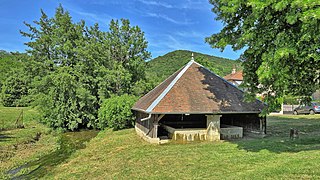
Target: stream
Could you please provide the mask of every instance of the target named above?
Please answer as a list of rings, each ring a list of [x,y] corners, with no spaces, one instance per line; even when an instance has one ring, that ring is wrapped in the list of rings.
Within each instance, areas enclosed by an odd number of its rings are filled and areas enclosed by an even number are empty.
[[[73,132],[68,132],[61,134],[58,142],[59,146],[56,150],[49,154],[42,156],[39,160],[29,162],[18,167],[10,170],[7,173],[12,176],[12,179],[25,179],[38,178],[42,177],[46,174],[52,169],[56,166],[60,164],[73,154],[76,150],[85,148],[86,146],[85,142],[87,142],[93,138],[97,135],[99,131],[93,130],[83,130],[85,131]],[[32,169],[27,173],[23,173],[24,171]],[[16,175],[19,173],[21,175]]]

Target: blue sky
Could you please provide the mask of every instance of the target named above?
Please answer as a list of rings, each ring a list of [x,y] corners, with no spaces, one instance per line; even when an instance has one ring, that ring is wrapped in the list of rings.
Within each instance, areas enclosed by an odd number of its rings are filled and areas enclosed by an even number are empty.
[[[22,52],[27,48],[23,43],[28,42],[28,39],[21,36],[19,30],[28,31],[23,22],[25,21],[29,23],[40,18],[40,9],[42,8],[50,18],[54,15],[55,8],[61,3],[64,8],[70,12],[74,22],[77,22],[82,19],[86,21],[87,25],[92,25],[96,22],[99,24],[102,30],[107,31],[110,20],[124,18],[129,19],[132,25],[138,25],[145,33],[146,38],[149,43],[147,48],[151,53],[153,58],[165,54],[174,50],[183,49],[233,59],[237,59],[243,51],[234,52],[229,46],[222,52],[218,49],[212,49],[203,39],[218,31],[223,27],[221,22],[214,20],[215,15],[211,11],[212,5],[206,0],[83,0],[79,1],[63,0],[58,1],[50,0],[0,0],[0,49],[8,51],[18,51]]]

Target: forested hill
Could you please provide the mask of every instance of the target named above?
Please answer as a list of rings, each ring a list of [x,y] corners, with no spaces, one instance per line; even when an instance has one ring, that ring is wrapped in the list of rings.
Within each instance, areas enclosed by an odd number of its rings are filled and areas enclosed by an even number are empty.
[[[177,50],[172,52],[168,53],[163,56],[160,56],[148,62],[147,75],[150,77],[156,77],[163,80],[179,69],[191,60],[192,51],[182,50]],[[199,63],[208,68],[215,73],[221,76],[224,76],[232,72],[233,65],[236,65],[237,69],[241,69],[241,62],[237,60],[237,61],[219,57],[193,52],[195,61]]]
[[[2,85],[13,69],[17,68],[21,68],[22,66],[21,64],[24,59],[23,56],[26,54],[20,53],[14,53],[14,54],[7,52],[3,50],[0,50],[0,93]]]

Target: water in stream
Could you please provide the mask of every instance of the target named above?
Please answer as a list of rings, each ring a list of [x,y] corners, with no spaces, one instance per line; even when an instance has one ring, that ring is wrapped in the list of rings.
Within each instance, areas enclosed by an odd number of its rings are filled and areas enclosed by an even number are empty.
[[[90,130],[75,132],[69,132],[61,134],[59,140],[59,148],[53,152],[42,157],[38,160],[29,162],[14,169],[8,171],[7,173],[12,176],[12,179],[26,179],[43,177],[47,173],[52,169],[67,159],[74,152],[79,149],[85,148],[85,142],[86,142],[95,137],[98,133],[98,131]],[[18,173],[26,170],[27,169],[32,169],[27,173],[21,173],[24,175],[17,175]]]

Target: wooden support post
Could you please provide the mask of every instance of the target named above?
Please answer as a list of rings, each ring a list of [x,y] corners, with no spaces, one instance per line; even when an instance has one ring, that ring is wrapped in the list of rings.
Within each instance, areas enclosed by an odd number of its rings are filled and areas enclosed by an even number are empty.
[[[260,123],[260,131],[262,134],[266,134],[266,116],[262,116],[264,117],[259,117]]]
[[[158,115],[153,115],[153,122],[152,120],[153,124],[153,131],[152,136],[153,138],[157,138],[158,134],[158,129],[159,123],[158,125],[159,117]]]
[[[157,119],[158,123],[165,115],[166,114],[162,114],[158,116],[158,121]]]
[[[266,116],[263,117],[264,121],[264,134],[267,134],[267,125]]]
[[[15,125],[16,123],[16,128],[24,128],[23,121],[23,109],[21,109],[21,111],[17,119],[16,118],[16,122]]]
[[[159,125],[158,124],[154,124],[153,131],[153,138],[157,138],[158,132],[158,127]]]

